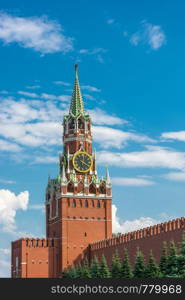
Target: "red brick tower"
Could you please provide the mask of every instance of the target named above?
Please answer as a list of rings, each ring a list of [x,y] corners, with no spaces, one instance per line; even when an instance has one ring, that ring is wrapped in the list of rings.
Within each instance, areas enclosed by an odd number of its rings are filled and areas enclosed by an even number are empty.
[[[78,68],[75,64],[75,79],[74,88],[70,105],[69,114],[64,116],[63,127],[63,152],[60,158],[60,171],[59,176],[55,179],[49,179],[46,191],[46,234],[47,238],[54,238],[56,247],[51,259],[54,265],[55,277],[63,270],[83,257],[84,251],[90,243],[108,238],[112,236],[112,216],[111,212],[112,196],[111,181],[107,170],[105,178],[99,179],[96,168],[96,154],[92,149],[91,117],[85,112],[78,77]]]

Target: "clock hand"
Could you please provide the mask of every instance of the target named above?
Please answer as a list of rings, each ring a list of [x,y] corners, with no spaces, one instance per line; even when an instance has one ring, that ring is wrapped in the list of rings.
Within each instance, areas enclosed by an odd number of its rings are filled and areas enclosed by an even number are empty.
[[[83,161],[81,161],[82,163],[89,167],[89,165]]]

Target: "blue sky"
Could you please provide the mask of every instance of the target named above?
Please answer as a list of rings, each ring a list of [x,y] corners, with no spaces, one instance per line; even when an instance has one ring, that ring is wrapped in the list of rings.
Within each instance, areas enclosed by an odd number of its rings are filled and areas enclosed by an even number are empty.
[[[92,116],[93,121],[94,143],[97,153],[99,175],[105,175],[105,165],[109,165],[113,186],[113,220],[115,232],[126,232],[184,215],[185,173],[185,126],[184,122],[185,104],[185,20],[184,16],[185,2],[165,1],[115,1],[93,1],[90,5],[89,1],[33,1],[26,5],[24,1],[1,1],[0,20],[0,61],[1,69],[0,92],[0,263],[0,277],[9,275],[10,241],[23,236],[45,236],[45,222],[43,209],[44,197],[48,174],[54,177],[58,172],[57,160],[62,148],[62,116],[68,109],[74,77],[74,63],[79,62],[79,74],[85,106]]]

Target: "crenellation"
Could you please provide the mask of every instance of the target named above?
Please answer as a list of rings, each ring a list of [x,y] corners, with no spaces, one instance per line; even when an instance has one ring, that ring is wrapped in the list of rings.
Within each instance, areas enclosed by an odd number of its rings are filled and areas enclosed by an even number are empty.
[[[114,237],[100,241],[90,244],[95,250],[97,244],[99,249],[128,243],[134,240],[138,240],[152,236],[156,235],[160,235],[164,233],[170,232],[170,231],[184,228],[185,218],[181,217],[167,222],[155,225],[138,230],[120,235],[119,237]]]

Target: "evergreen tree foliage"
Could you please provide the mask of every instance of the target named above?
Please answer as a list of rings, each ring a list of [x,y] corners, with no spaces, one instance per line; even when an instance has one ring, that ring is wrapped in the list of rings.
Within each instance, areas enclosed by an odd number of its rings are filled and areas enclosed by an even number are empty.
[[[64,272],[62,274],[62,278],[76,278],[77,277],[76,268],[73,266],[68,269],[64,270]]]
[[[144,256],[142,252],[138,249],[136,255],[136,257],[134,269],[134,277],[139,278],[144,278],[145,276],[145,267]]]
[[[167,243],[165,242],[163,242],[163,246],[161,255],[159,267],[160,267],[161,275],[163,277],[165,277],[167,271],[168,263],[168,252]]]
[[[83,274],[83,268],[80,263],[79,263],[77,267],[76,268],[76,272],[77,278],[82,278]]]
[[[120,278],[121,276],[121,267],[122,267],[120,262],[120,258],[117,250],[113,255],[112,260],[111,273],[111,277],[114,278]]]
[[[110,270],[109,272],[109,267],[108,267],[106,259],[104,255],[102,255],[102,257],[100,265],[100,278],[107,278],[111,277]]]
[[[125,248],[124,253],[121,269],[121,278],[131,278],[133,277],[133,273],[131,267],[129,259],[129,257],[127,249],[126,250]]]
[[[91,278],[90,270],[88,261],[89,260],[85,259],[83,264],[82,271],[82,278]]]
[[[182,237],[182,242],[181,240],[180,247],[179,251],[180,253],[178,259],[178,268],[180,276],[184,278],[185,276],[185,232],[184,230]]]
[[[99,278],[100,276],[100,265],[96,256],[95,255],[91,264],[90,269],[91,277],[94,278]]]
[[[177,249],[173,240],[172,242],[171,240],[168,252],[169,253],[168,258],[167,269],[166,271],[167,277],[177,277],[178,275],[178,266],[179,262],[178,258]]]
[[[160,270],[157,264],[156,263],[155,259],[153,255],[152,250],[151,250],[147,266],[145,272],[145,277],[148,278],[159,278],[160,276]]]

